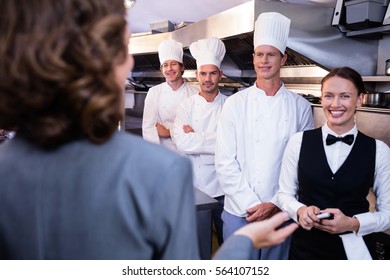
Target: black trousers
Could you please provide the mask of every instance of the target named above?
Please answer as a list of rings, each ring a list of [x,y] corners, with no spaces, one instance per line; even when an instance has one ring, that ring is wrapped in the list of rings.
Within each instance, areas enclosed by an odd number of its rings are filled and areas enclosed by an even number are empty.
[[[217,235],[218,243],[220,246],[223,242],[223,222],[221,218],[221,216],[224,206],[224,196],[221,196],[217,197],[213,197],[218,201],[218,205],[216,208],[212,209],[212,219],[214,226],[216,230]]]

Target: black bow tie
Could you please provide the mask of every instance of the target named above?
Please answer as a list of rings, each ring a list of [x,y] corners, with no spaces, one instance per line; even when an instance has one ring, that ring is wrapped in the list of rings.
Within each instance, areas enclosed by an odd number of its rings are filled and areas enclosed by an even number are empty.
[[[352,134],[347,135],[343,137],[338,137],[328,134],[326,140],[326,145],[331,145],[337,142],[337,141],[341,141],[349,145],[351,145],[353,143],[354,139],[354,135]]]

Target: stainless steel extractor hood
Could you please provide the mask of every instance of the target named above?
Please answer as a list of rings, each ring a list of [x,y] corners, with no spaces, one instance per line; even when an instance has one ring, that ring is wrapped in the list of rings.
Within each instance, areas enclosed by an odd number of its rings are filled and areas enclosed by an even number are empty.
[[[195,81],[195,75],[196,63],[188,51],[188,47],[193,41],[212,36],[216,36],[224,41],[227,51],[222,66],[225,76],[221,84],[231,85],[246,86],[254,82],[255,76],[252,63],[254,22],[260,13],[272,11],[280,12],[291,19],[291,28],[287,47],[288,61],[282,71],[282,79],[287,83],[319,83],[327,69],[342,66],[349,66],[354,68],[364,75],[375,75],[377,66],[378,55],[378,39],[364,39],[356,37],[348,37],[341,31],[339,26],[331,25],[334,20],[335,7],[328,7],[309,5],[289,4],[278,1],[254,0],[171,32],[138,36],[134,34],[130,42],[130,51],[135,59],[135,67],[132,73],[132,78],[137,82],[150,84],[159,83],[164,79],[159,70],[159,63],[157,51],[159,43],[165,39],[174,39],[183,43],[184,51],[184,63],[186,67],[185,77],[191,81]]]

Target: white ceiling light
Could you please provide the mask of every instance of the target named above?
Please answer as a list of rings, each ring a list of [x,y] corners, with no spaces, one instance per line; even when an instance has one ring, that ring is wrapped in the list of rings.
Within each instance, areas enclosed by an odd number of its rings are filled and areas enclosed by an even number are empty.
[[[136,0],[124,0],[124,4],[127,9],[129,9],[133,7],[136,3]]]

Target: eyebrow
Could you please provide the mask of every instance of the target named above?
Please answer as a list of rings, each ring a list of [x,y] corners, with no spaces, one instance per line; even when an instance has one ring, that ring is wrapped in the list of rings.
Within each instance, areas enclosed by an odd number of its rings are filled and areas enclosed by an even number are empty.
[[[349,94],[353,95],[355,93],[349,92],[342,92],[339,94]],[[327,92],[329,91],[322,93],[324,94],[330,94],[334,95],[336,93],[331,92]]]
[[[259,51],[258,52],[254,52],[254,55],[265,54],[270,54],[277,55],[278,53],[279,52],[268,51],[270,52]]]
[[[206,71],[201,71],[198,73],[203,74],[208,74],[206,73],[215,74],[219,72],[216,70],[214,71],[208,71],[210,72]]]

